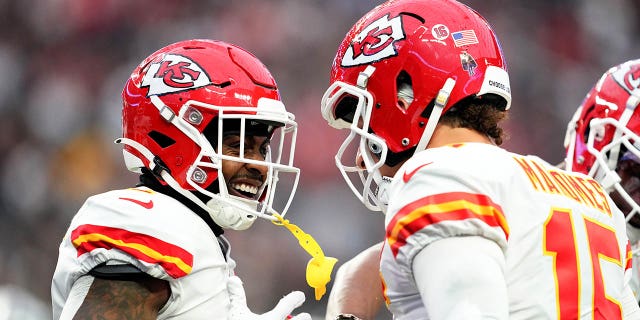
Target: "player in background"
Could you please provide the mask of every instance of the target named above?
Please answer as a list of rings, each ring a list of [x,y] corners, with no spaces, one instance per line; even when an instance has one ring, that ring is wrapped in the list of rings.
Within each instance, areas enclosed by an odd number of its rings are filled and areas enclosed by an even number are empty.
[[[196,39],[177,42],[155,52],[139,64],[124,86],[122,114],[123,137],[115,141],[123,146],[124,162],[130,171],[140,174],[140,182],[136,187],[111,191],[90,197],[74,217],[61,243],[58,262],[52,282],[53,319],[60,319],[234,319],[284,319],[305,300],[303,292],[295,291],[284,297],[272,311],[257,316],[248,309],[241,280],[234,274],[235,262],[231,257],[229,244],[223,235],[223,229],[246,230],[260,217],[271,220],[278,179],[284,174],[294,179],[293,190],[284,194],[288,206],[297,185],[299,169],[293,166],[293,144],[297,130],[293,115],[285,110],[275,81],[265,66],[252,54],[234,45],[218,41]],[[301,313],[293,319],[311,319],[307,313]]]
[[[640,100],[640,60],[631,60],[615,66],[606,71],[588,93],[568,124],[565,140],[566,158],[560,166],[568,170],[581,172],[589,175],[603,185],[617,206],[625,214],[627,222],[627,234],[630,239],[633,253],[633,270],[630,284],[635,296],[639,301],[640,271],[640,215],[640,151],[637,143],[640,139],[640,113],[637,107]],[[373,246],[342,265],[336,276],[328,304],[327,319],[332,319],[341,312],[353,314],[363,319],[373,319],[384,304],[380,282],[375,280],[378,276],[380,244]],[[358,288],[358,284],[376,286],[365,290]]]
[[[627,224],[627,234],[631,242],[633,257],[633,272],[631,286],[637,299],[640,298],[640,161],[640,92],[640,60],[631,60],[615,66],[606,71],[587,94],[568,125],[564,144],[567,151],[564,165],[566,169],[587,174],[599,182],[626,216]]]
[[[379,5],[360,19],[347,34],[339,48],[333,63],[330,85],[322,99],[322,115],[333,128],[347,131],[348,135],[336,156],[336,163],[351,189],[367,208],[385,212],[385,240],[380,257],[380,271],[385,302],[395,319],[538,319],[587,317],[597,319],[639,318],[639,310],[625,276],[630,267],[630,253],[624,217],[597,182],[585,175],[563,171],[536,157],[514,154],[500,148],[504,132],[499,124],[510,106],[511,95],[506,67],[498,40],[488,23],[475,11],[459,2],[446,0],[392,0]],[[355,158],[348,153],[351,144],[358,150]],[[355,315],[338,315],[336,319],[356,319]]]

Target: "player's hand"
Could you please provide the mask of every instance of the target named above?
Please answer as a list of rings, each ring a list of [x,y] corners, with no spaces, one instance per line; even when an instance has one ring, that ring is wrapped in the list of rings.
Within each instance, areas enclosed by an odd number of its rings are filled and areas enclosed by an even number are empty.
[[[235,275],[230,278],[227,286],[231,301],[230,320],[283,320],[287,319],[294,320],[311,320],[311,316],[307,313],[301,313],[295,316],[291,316],[292,311],[301,305],[305,300],[305,296],[303,292],[299,291],[294,291],[283,297],[271,311],[260,315],[252,313],[247,306],[245,292],[241,279]]]

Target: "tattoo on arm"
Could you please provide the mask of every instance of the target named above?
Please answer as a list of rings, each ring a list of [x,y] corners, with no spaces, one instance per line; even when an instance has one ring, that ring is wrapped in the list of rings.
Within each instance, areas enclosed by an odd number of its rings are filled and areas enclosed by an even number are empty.
[[[159,311],[168,300],[171,293],[169,285],[167,281],[153,278],[146,275],[135,281],[105,280],[106,279],[95,278],[83,303],[75,315],[74,319],[108,320],[112,319],[138,319],[136,320],[156,319]]]

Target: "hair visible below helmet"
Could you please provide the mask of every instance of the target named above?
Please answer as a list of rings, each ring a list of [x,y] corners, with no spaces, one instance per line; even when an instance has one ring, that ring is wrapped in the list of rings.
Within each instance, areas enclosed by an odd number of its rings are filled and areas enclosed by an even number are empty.
[[[381,182],[377,169],[385,163],[391,166],[426,148],[440,116],[461,100],[470,97],[486,101],[504,111],[509,108],[511,99],[509,79],[499,41],[487,21],[471,8],[454,0],[392,0],[379,5],[360,19],[346,35],[333,62],[329,87],[322,99],[322,114],[332,127],[340,129],[350,129],[352,133],[338,153],[336,161],[346,179],[347,172],[358,172],[365,187],[363,192],[358,192],[348,178],[347,182],[358,197],[372,210],[380,210],[374,195],[376,186],[371,187],[371,179]],[[342,165],[341,153],[356,136],[360,137],[360,150],[367,168],[366,174],[355,167]],[[367,149],[376,154],[376,158],[367,157]]]
[[[140,173],[142,168],[147,168],[158,177],[161,183],[168,185],[207,211],[218,225],[228,228],[244,229],[250,226],[256,216],[269,217],[276,187],[275,182],[280,172],[294,173],[294,185],[285,208],[281,214],[285,213],[297,186],[299,170],[293,166],[293,152],[297,127],[293,115],[287,112],[281,101],[275,80],[265,66],[252,54],[237,46],[219,41],[197,39],[178,42],[167,46],[151,54],[135,69],[126,83],[122,92],[123,104],[122,114],[123,138],[116,141],[124,144],[124,158],[129,170]],[[261,131],[260,135],[274,135],[274,130],[279,132],[277,136],[290,145],[276,144],[265,161],[256,161],[268,168],[267,179],[262,187],[260,199],[253,201],[229,195],[221,169],[223,160],[251,163],[256,162],[241,155],[232,158],[221,153],[222,142],[225,123],[234,125],[232,130],[242,137],[256,134],[255,128],[269,128]],[[204,200],[194,195],[194,191],[212,200]],[[289,157],[282,160],[282,154]]]

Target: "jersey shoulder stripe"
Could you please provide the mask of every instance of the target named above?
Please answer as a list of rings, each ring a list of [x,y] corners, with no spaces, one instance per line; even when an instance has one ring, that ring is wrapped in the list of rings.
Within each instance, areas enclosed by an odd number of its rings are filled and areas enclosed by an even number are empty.
[[[124,229],[88,224],[83,224],[74,229],[71,234],[71,240],[77,251],[78,256],[100,248],[109,250],[112,249],[118,249],[125,252],[142,261],[153,264],[159,264],[172,278],[179,278],[187,275],[191,272],[193,265],[193,255],[187,251],[179,247],[161,240],[152,236],[140,233],[131,232]]]
[[[509,227],[501,207],[490,199],[487,195],[462,192],[451,192],[427,196],[410,203],[398,211],[387,226],[386,234],[388,243],[395,257],[401,247],[405,245],[410,236],[428,226],[444,221],[459,221],[469,219],[478,219],[493,227],[501,227],[508,240],[509,232]]]

